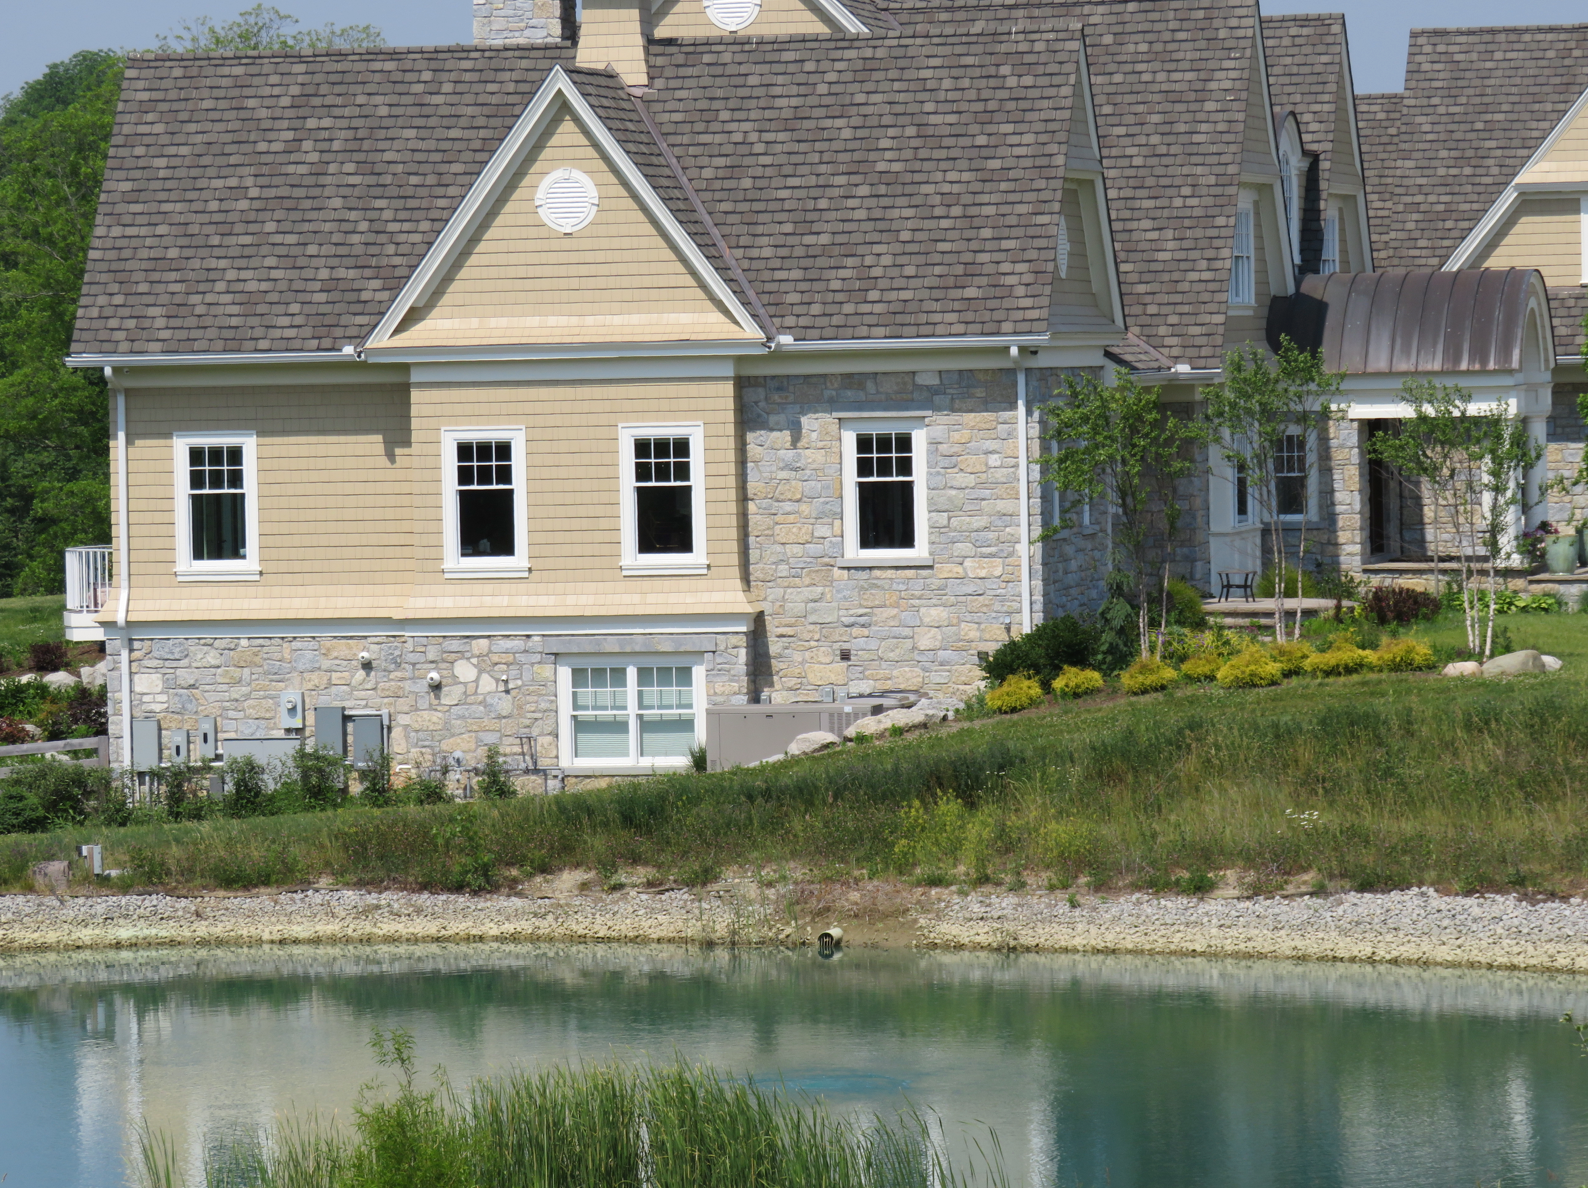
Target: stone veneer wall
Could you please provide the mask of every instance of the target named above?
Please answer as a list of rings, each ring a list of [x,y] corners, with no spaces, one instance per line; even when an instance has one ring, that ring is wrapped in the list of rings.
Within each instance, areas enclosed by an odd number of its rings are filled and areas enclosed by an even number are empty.
[[[752,596],[765,610],[756,644],[751,684],[776,702],[857,696],[892,689],[917,691],[931,698],[957,700],[973,692],[982,680],[976,653],[994,649],[1021,628],[1018,501],[1024,496],[1031,506],[1033,536],[1045,520],[1035,466],[1023,489],[1018,471],[1015,372],[1003,370],[748,377],[740,381],[746,445],[747,547]],[[837,568],[843,554],[840,419],[847,410],[883,411],[898,405],[900,417],[926,412],[927,529],[933,568]],[[1078,591],[1077,610],[1090,606],[1088,555],[1061,545],[1032,551],[1033,612],[1036,622],[1064,604],[1045,595],[1045,587]],[[1050,393],[1054,372],[1033,370],[1028,373],[1028,400],[1033,408]],[[1028,428],[1030,458],[1036,459],[1040,444],[1034,415]],[[1044,552],[1061,558],[1052,565],[1038,564]]]
[[[473,0],[474,42],[477,46],[507,46],[540,44],[570,39],[573,32],[573,0]]]
[[[1335,567],[1360,574],[1364,560],[1366,528],[1362,503],[1366,467],[1360,451],[1361,424],[1355,419],[1335,417],[1319,437],[1315,473],[1313,479],[1317,517],[1306,522],[1306,568]],[[1282,533],[1289,565],[1294,564],[1301,529],[1287,526]],[[1274,565],[1272,534],[1265,525],[1261,534],[1264,568]]]
[[[1577,406],[1578,396],[1588,391],[1588,384],[1558,384],[1553,387],[1551,416],[1546,449],[1546,464],[1550,479],[1573,479],[1583,460],[1588,427],[1584,425]],[[1588,519],[1588,490],[1576,488],[1567,493],[1552,492],[1544,505],[1529,512],[1529,525],[1545,518],[1554,522],[1579,524]]]
[[[642,653],[703,652],[708,705],[746,701],[747,636],[734,634],[551,637],[539,635],[201,638],[134,640],[131,658],[134,717],[159,717],[165,730],[197,728],[199,717],[216,717],[221,738],[279,736],[279,694],[292,689],[305,692],[311,741],[314,706],[335,704],[350,710],[388,710],[392,721],[389,747],[397,761],[421,770],[457,750],[471,766],[483,761],[486,747],[497,744],[509,758],[518,755],[518,734],[535,735],[542,764],[555,767],[558,757],[557,653]],[[108,689],[113,766],[122,764],[119,640],[111,639]],[[432,669],[443,677],[440,687],[432,690],[425,679]],[[372,658],[367,665],[357,659],[366,650]]]

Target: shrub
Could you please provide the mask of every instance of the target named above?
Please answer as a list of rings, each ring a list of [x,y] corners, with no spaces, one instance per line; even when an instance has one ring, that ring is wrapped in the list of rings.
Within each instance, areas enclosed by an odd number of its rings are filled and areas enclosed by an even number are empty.
[[[1396,624],[1409,624],[1420,619],[1431,619],[1437,616],[1441,608],[1441,599],[1430,593],[1404,586],[1374,586],[1360,604],[1364,613],[1372,618],[1381,626]]]
[[[476,788],[480,795],[486,799],[499,800],[511,799],[517,795],[517,790],[512,781],[508,776],[502,763],[499,747],[492,745],[487,748],[485,764]]]
[[[1218,654],[1210,652],[1199,652],[1186,659],[1180,666],[1180,674],[1186,679],[1204,683],[1215,679],[1220,669],[1226,662]]]
[[[359,802],[370,807],[385,807],[392,803],[394,795],[391,755],[382,747],[366,757],[366,766],[358,770],[359,786]]]
[[[22,765],[0,781],[0,834],[38,832],[54,827],[81,824],[115,798],[116,787],[108,769],[90,767],[74,762],[45,761]]]
[[[265,812],[268,790],[265,770],[254,755],[238,754],[227,758],[223,764],[225,796],[223,804],[227,814],[235,818],[252,817]]]
[[[195,821],[203,819],[209,807],[209,802],[198,794],[207,782],[208,769],[204,766],[185,763],[172,763],[155,773],[160,789],[160,803],[171,822]]]
[[[453,799],[443,779],[434,777],[422,777],[411,780],[403,789],[403,799],[406,803],[414,805],[435,805],[451,803]]]
[[[1305,671],[1317,676],[1334,677],[1364,672],[1374,667],[1374,654],[1357,647],[1350,632],[1342,632],[1336,635],[1329,650],[1318,653],[1306,659],[1303,666]]]
[[[1314,576],[1310,571],[1299,571],[1288,564],[1285,571],[1285,598],[1297,598],[1297,586],[1299,577],[1302,597],[1320,597],[1319,588]],[[1261,599],[1275,598],[1276,594],[1277,579],[1274,569],[1263,570],[1254,587],[1254,597]]]
[[[1065,666],[1084,667],[1090,665],[1097,638],[1096,629],[1069,615],[1042,623],[1029,632],[1008,641],[997,649],[981,667],[992,681],[1001,682],[1011,676],[1022,674],[1032,676],[1045,685],[1055,679]]]
[[[67,645],[61,641],[42,641],[29,644],[29,666],[34,672],[45,673],[59,671],[66,668],[68,661]]]
[[[1288,677],[1297,675],[1304,671],[1306,660],[1315,654],[1314,649],[1304,641],[1293,641],[1271,645],[1267,649],[1268,655],[1279,667],[1283,675]]]
[[[1216,678],[1219,685],[1225,688],[1248,688],[1272,686],[1282,683],[1284,673],[1281,665],[1264,651],[1254,647],[1234,657],[1220,668]]]
[[[1433,651],[1428,645],[1412,638],[1395,641],[1386,640],[1372,655],[1375,666],[1381,672],[1402,672],[1425,671],[1436,667]]]
[[[995,712],[987,705],[987,691],[979,690],[964,701],[961,707],[954,712],[954,720],[959,721],[971,721],[980,720],[996,716]]]
[[[1041,687],[1031,676],[1013,675],[1003,681],[998,687],[987,694],[987,706],[999,713],[1012,713],[1022,711],[1040,703],[1045,699]]]
[[[31,741],[33,737],[26,724],[14,718],[0,717],[0,745],[20,745]]]
[[[1129,666],[1139,654],[1140,632],[1136,610],[1127,597],[1133,585],[1128,575],[1115,571],[1104,577],[1108,595],[1097,614],[1097,637],[1091,660],[1092,666],[1107,674],[1119,672]]]
[[[1052,691],[1060,697],[1079,698],[1095,692],[1103,688],[1104,680],[1100,673],[1091,669],[1069,666],[1065,666],[1051,684]]]
[[[1134,696],[1163,691],[1178,680],[1179,674],[1166,663],[1151,657],[1138,658],[1121,676],[1121,683],[1126,693]]]
[[[108,732],[108,719],[107,704],[103,689],[91,689],[81,684],[55,695],[38,714],[35,720],[48,740],[57,740],[98,736]]]
[[[1203,595],[1187,582],[1180,579],[1171,579],[1168,583],[1169,607],[1168,624],[1195,631],[1206,626],[1206,614],[1203,607]]]

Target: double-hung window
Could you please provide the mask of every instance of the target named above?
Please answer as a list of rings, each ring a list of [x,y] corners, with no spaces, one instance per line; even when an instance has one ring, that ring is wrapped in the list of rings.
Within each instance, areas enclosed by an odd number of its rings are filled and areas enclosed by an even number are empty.
[[[845,557],[852,561],[905,562],[929,560],[926,508],[924,422],[920,420],[864,419],[844,420],[842,428]]]
[[[565,766],[682,766],[688,763],[690,750],[703,740],[703,667],[700,655],[652,654],[630,657],[603,655],[559,659],[560,700],[562,705],[562,751]]]
[[[1243,197],[1236,211],[1228,296],[1229,305],[1246,306],[1255,304],[1255,274],[1254,207],[1249,199]]]
[[[189,580],[251,580],[259,577],[255,435],[251,431],[221,434],[180,433],[173,436],[176,485],[177,576]]]
[[[1275,456],[1275,511],[1278,516],[1288,518],[1301,518],[1305,516],[1307,504],[1307,455],[1305,437],[1299,433],[1286,433],[1281,436]]]
[[[627,575],[698,574],[707,572],[704,491],[702,478],[703,426],[699,424],[673,425],[627,425],[619,426],[622,476],[622,568]]]
[[[446,547],[444,571],[448,577],[502,578],[528,576],[528,556],[526,539],[525,435],[523,428],[460,428],[442,430],[443,516]]]
[[[1340,227],[1340,216],[1338,208],[1329,210],[1323,221],[1322,247],[1320,263],[1320,273],[1327,275],[1340,271],[1339,231]]]

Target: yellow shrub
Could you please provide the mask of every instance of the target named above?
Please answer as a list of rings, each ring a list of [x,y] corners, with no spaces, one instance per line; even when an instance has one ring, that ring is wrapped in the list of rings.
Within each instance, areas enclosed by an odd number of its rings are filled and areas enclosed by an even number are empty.
[[[1306,660],[1316,653],[1311,645],[1303,641],[1294,641],[1270,645],[1267,650],[1268,654],[1279,666],[1284,676],[1294,676],[1304,671]]]
[[[1303,666],[1305,671],[1318,676],[1331,677],[1348,675],[1367,671],[1374,667],[1374,654],[1356,646],[1350,633],[1342,633],[1336,636],[1330,649],[1307,658]]]
[[[1204,652],[1190,656],[1181,664],[1180,673],[1185,679],[1201,682],[1206,682],[1215,679],[1224,662],[1218,654]]]
[[[1143,657],[1134,662],[1121,676],[1121,684],[1127,694],[1138,695],[1162,691],[1177,681],[1179,674],[1171,667],[1162,661],[1149,657]]]
[[[1280,684],[1284,678],[1281,665],[1262,650],[1254,647],[1237,655],[1219,669],[1217,679],[1219,686],[1227,688],[1246,688],[1270,686]]]
[[[1093,670],[1066,665],[1062,667],[1059,676],[1053,680],[1051,687],[1055,694],[1062,697],[1078,698],[1100,690],[1105,683],[1101,674]]]
[[[1005,679],[1003,683],[986,695],[987,706],[999,713],[1014,713],[1041,703],[1044,699],[1043,691],[1037,681],[1027,676],[1016,674]]]
[[[1374,664],[1381,672],[1405,672],[1430,670],[1436,666],[1432,650],[1425,644],[1413,639],[1385,640],[1373,655]]]

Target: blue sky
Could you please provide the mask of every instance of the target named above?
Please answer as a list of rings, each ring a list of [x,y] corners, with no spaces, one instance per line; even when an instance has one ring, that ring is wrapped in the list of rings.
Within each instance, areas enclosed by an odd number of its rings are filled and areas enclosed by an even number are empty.
[[[225,20],[251,0],[71,0],[2,0],[4,36],[0,41],[0,94],[9,92],[51,63],[84,48],[145,48],[180,22],[203,14]],[[1513,0],[1503,6],[1471,0],[1322,0],[1264,0],[1265,13],[1343,10],[1347,17],[1357,89],[1362,92],[1400,89],[1408,32],[1413,26],[1456,26],[1510,24],[1564,23],[1588,18],[1581,0]],[[472,35],[471,0],[286,0],[275,0],[274,6],[303,18],[306,23],[376,24],[392,44],[431,44],[469,41]]]

